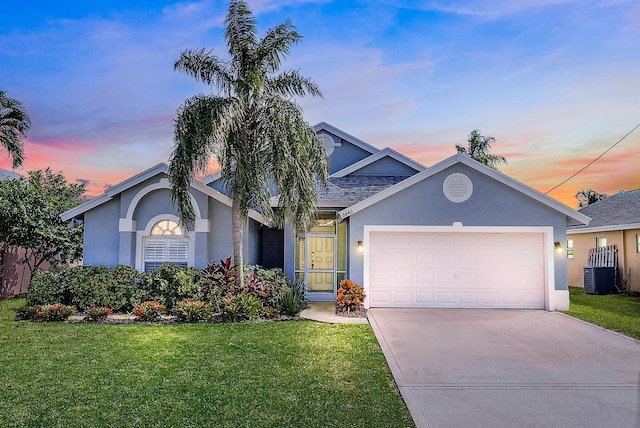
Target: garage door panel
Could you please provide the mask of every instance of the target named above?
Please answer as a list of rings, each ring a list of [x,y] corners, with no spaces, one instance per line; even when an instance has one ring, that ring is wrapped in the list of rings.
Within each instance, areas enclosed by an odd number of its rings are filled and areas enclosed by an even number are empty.
[[[371,306],[424,307],[470,307],[544,308],[545,275],[544,238],[543,234],[518,235],[510,233],[415,233],[371,232],[369,244],[369,289]],[[378,258],[378,253],[385,255]]]

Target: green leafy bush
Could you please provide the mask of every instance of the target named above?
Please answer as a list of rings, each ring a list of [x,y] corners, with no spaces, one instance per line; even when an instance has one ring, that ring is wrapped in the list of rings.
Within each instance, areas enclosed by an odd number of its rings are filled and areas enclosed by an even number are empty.
[[[136,285],[131,301],[134,305],[141,302],[153,300],[163,302],[167,308],[172,308],[177,301],[187,298],[202,298],[202,293],[201,274],[199,270],[191,267],[181,267],[170,264],[166,264],[150,272],[141,275],[139,280]]]
[[[172,311],[180,321],[193,323],[198,322],[203,322],[207,321],[211,318],[213,311],[212,307],[208,304],[202,301],[191,299],[186,299],[177,303]]]
[[[64,305],[60,303],[49,305],[45,305],[40,308],[40,311],[36,311],[35,319],[41,319],[47,321],[63,321],[76,312],[76,307]]]
[[[280,297],[280,304],[283,314],[291,316],[296,316],[307,307],[307,303],[305,300],[305,296],[307,289],[306,284],[302,281],[297,281],[290,286],[285,294]]]
[[[356,283],[350,280],[346,279],[340,282],[340,286],[337,293],[336,302],[338,311],[349,312],[357,311],[361,309],[366,296],[362,288]]]
[[[238,321],[256,319],[262,306],[262,301],[257,297],[246,292],[242,292],[238,294],[229,296],[224,299],[225,304],[223,310],[222,315],[225,320],[237,322]]]
[[[133,312],[137,320],[141,321],[145,321],[152,322],[160,320],[161,316],[165,309],[165,305],[159,302],[155,301],[147,301],[141,303],[134,306]]]
[[[130,300],[137,280],[140,274],[134,269],[125,265],[119,265],[113,268],[105,266],[85,266],[68,270],[67,275],[72,304],[76,305],[81,311],[91,307],[108,307],[118,311],[129,311],[132,306]]]
[[[26,305],[17,309],[16,314],[16,321],[20,321],[35,320],[37,315],[41,313],[41,305]]]
[[[42,305],[57,302],[78,307],[81,311],[91,307],[110,307],[118,311],[125,311],[131,309],[130,299],[139,273],[132,268],[124,265],[120,265],[113,268],[105,266],[80,266],[55,270],[48,272],[38,270],[34,272],[27,296],[27,305],[33,305],[37,304]]]
[[[96,321],[105,320],[112,313],[112,309],[108,307],[92,307],[86,309],[86,313],[91,321]]]

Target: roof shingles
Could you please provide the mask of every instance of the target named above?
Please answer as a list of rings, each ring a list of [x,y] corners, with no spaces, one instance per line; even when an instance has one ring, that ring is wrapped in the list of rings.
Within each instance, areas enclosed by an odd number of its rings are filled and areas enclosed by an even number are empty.
[[[634,190],[616,194],[579,210],[579,212],[592,218],[588,226],[575,227],[574,229],[613,226],[640,223],[640,190]]]

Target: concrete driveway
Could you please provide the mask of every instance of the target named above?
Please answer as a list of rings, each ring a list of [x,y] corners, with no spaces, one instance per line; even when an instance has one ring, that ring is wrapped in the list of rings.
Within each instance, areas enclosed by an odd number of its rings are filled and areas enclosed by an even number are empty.
[[[403,397],[418,427],[640,427],[640,342],[580,321],[560,313],[529,310],[370,309],[368,315],[370,323],[382,348]]]

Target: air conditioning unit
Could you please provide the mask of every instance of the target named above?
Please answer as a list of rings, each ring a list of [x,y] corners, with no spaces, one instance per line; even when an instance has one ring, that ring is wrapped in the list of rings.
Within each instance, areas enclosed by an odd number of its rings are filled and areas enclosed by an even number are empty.
[[[584,289],[586,294],[608,294],[617,293],[617,289],[615,285],[615,268],[611,267],[583,267]]]

